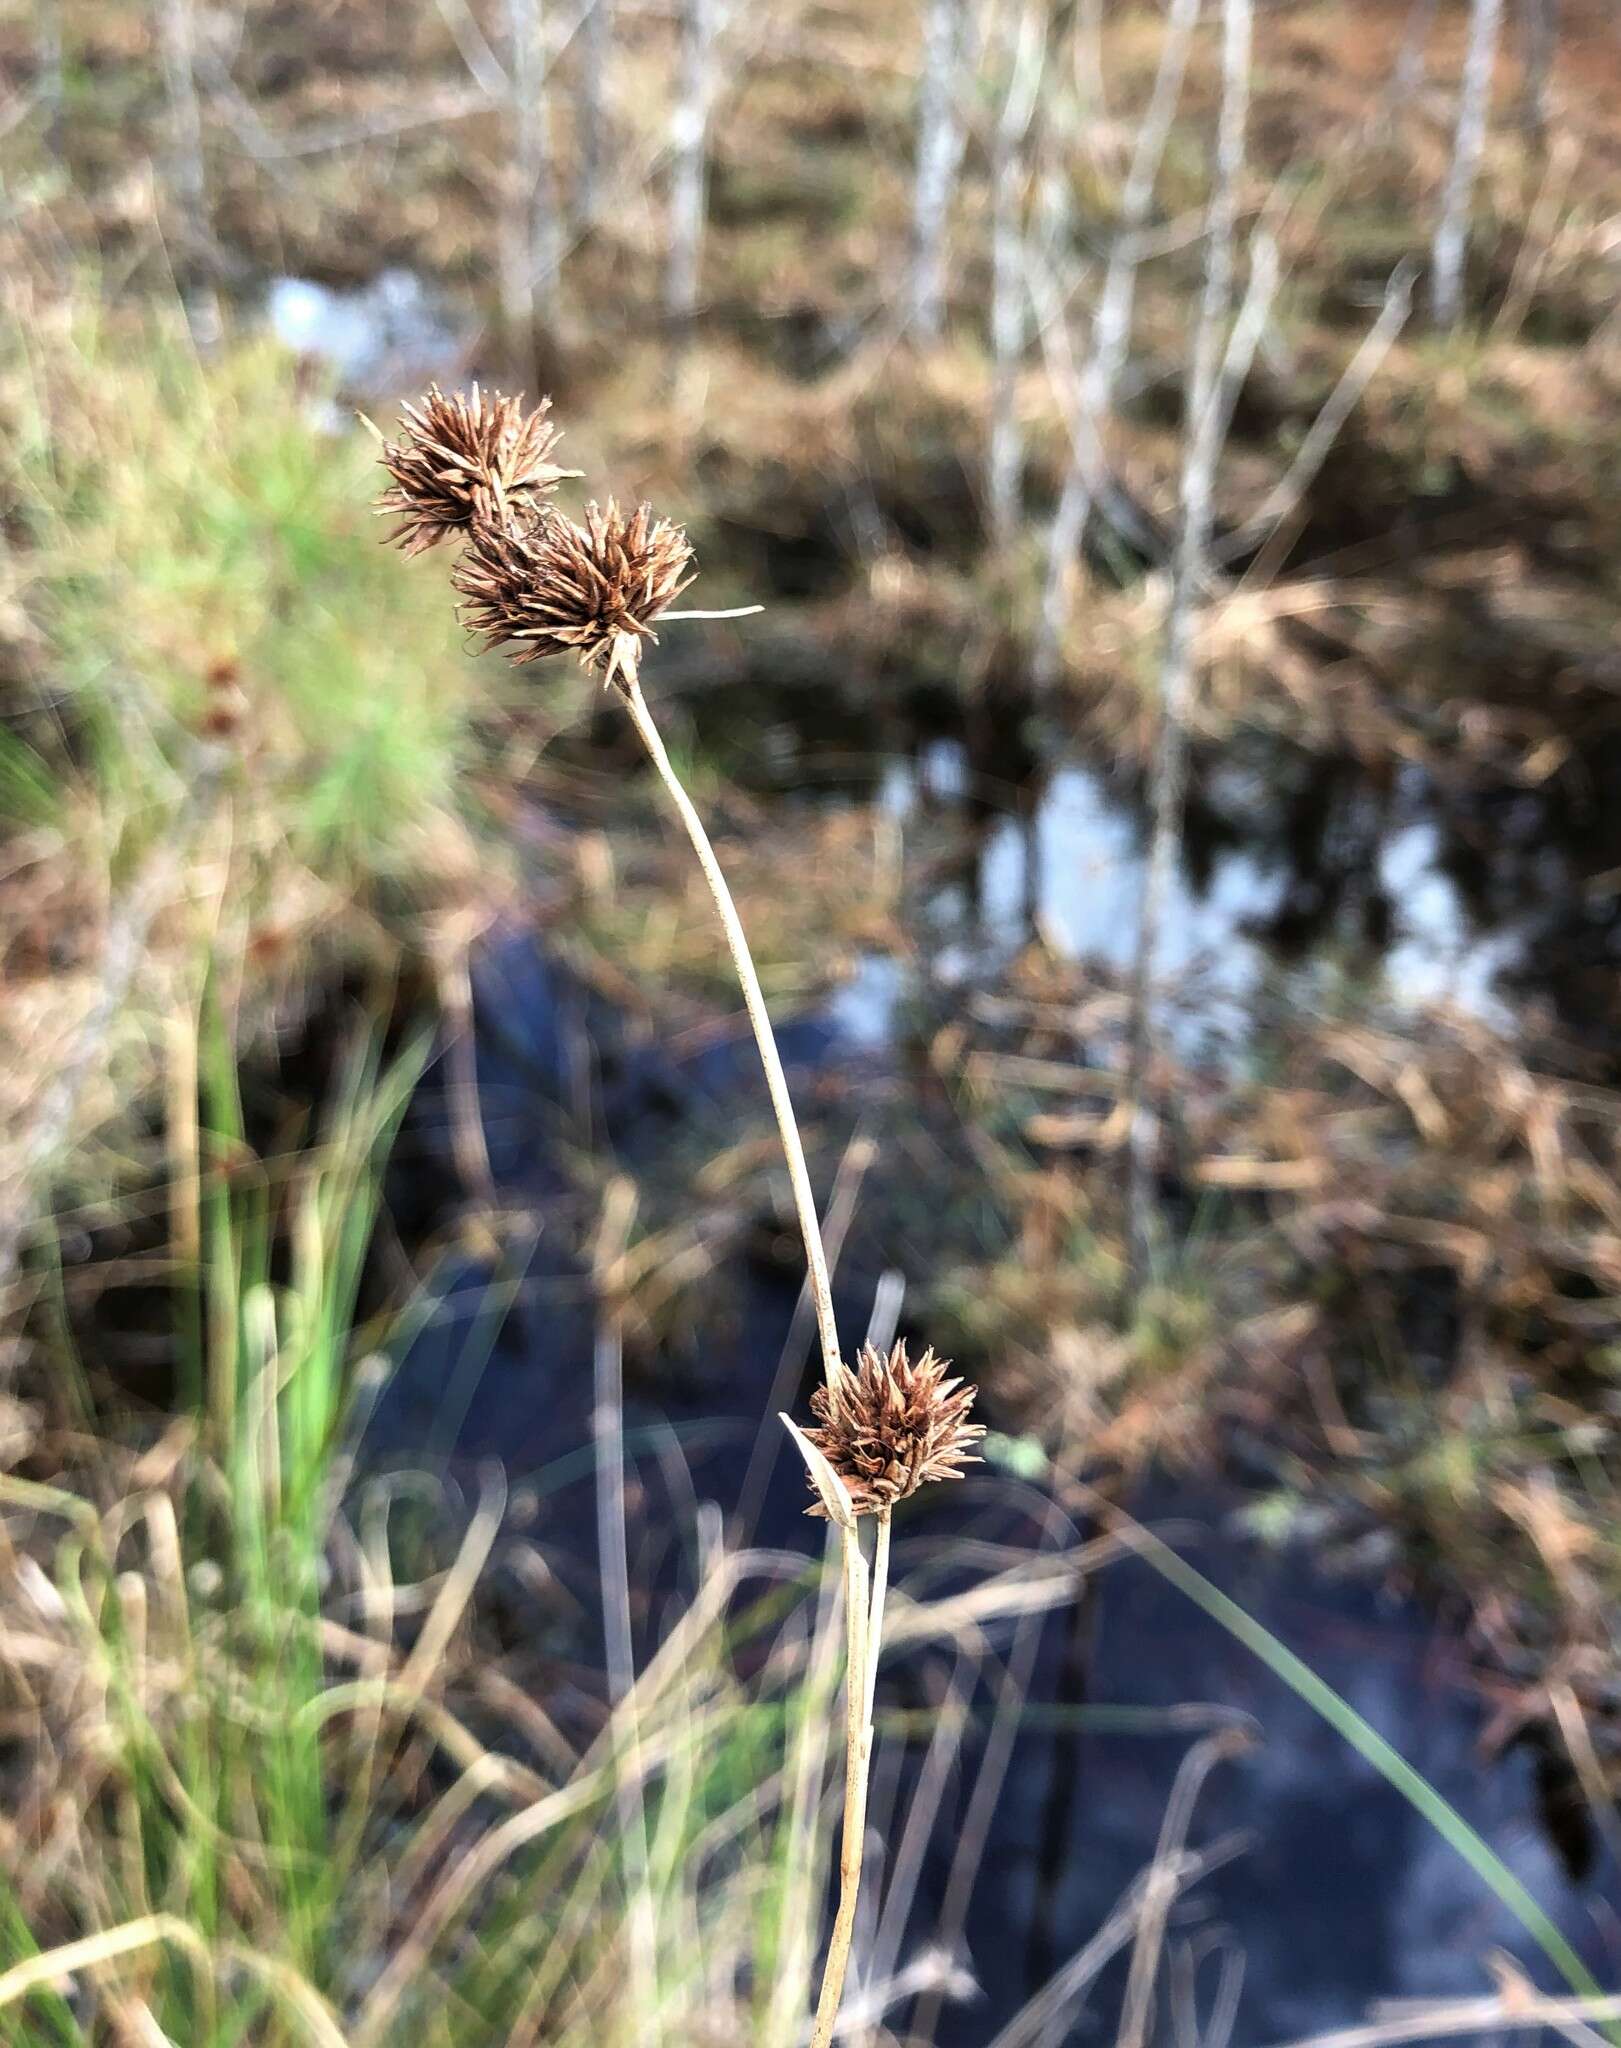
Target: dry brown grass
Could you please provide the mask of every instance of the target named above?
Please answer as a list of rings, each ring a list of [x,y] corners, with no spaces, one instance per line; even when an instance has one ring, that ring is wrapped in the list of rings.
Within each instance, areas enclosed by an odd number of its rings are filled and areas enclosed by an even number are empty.
[[[1100,994],[1096,970],[1067,974],[1050,965],[1030,975],[1025,999],[985,1005],[976,1023],[940,1035],[935,1051],[981,1128],[985,1161],[1013,1238],[1001,1260],[938,1273],[941,1306],[970,1340],[997,1349],[1000,1390],[1026,1402],[1032,1427],[1060,1426],[1105,1468],[1152,1458],[1203,1458],[1228,1428],[1274,1445],[1283,1488],[1294,1459],[1408,1540],[1411,1564],[1469,1595],[1489,1663],[1513,1685],[1520,1715],[1551,1715],[1535,1673],[1571,1687],[1598,1747],[1611,1758],[1612,1613],[1620,1585],[1613,1539],[1614,1371],[1621,1318],[1621,1097],[1461,1016],[1440,1012],[1396,1025],[1294,1016],[1263,1039],[1264,1081],[1166,1071],[1159,1081],[1175,1117],[1160,1169],[1197,1217],[1186,1253],[1144,1296],[1127,1298],[1116,1160],[1127,1128],[1118,1108],[1117,1013]]]

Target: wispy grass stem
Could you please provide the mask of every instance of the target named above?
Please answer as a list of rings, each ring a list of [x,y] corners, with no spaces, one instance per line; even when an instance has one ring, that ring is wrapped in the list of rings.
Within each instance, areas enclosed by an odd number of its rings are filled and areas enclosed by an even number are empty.
[[[855,1530],[842,1531],[848,1653],[845,1792],[840,1855],[839,1899],[811,2037],[811,2048],[826,2048],[831,2041],[848,1969],[863,1863],[872,1732],[868,1703],[867,1665],[877,1645],[873,1642],[868,1567]]]
[[[1510,1868],[1446,1798],[1347,1701],[1281,1641],[1148,1529],[1117,1513],[1115,1519],[1133,1550],[1244,1646],[1309,1705],[1399,1793],[1459,1855],[1539,1947],[1578,1996],[1600,1999],[1602,1990],[1565,1935]],[[1606,2027],[1610,2040],[1617,2041],[1621,2029]]]

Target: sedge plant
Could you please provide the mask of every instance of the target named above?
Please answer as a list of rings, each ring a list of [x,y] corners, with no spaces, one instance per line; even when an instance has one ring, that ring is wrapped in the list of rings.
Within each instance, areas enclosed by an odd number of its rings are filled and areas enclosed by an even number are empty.
[[[618,698],[691,844],[716,909],[763,1066],[804,1247],[823,1370],[809,1430],[782,1417],[806,1464],[813,1497],[809,1510],[838,1528],[847,1637],[844,1794],[838,1904],[814,2019],[811,2048],[826,2048],[833,2035],[848,1968],[862,1871],[875,1682],[881,1647],[893,1508],[925,1483],[958,1476],[982,1430],[967,1419],[975,1396],[930,1350],[914,1362],[901,1341],[886,1354],[865,1346],[853,1368],[841,1354],[825,1248],[800,1132],[746,931],[702,820],[674,767],[641,687],[641,658],[658,622],[734,615],[669,609],[693,579],[693,551],[682,528],[642,505],[627,513],[613,500],[589,504],[578,522],[557,509],[552,494],[570,473],[552,459],[557,436],[546,399],[529,411],[516,398],[481,394],[476,384],[468,397],[431,390],[404,413],[397,439],[383,442],[381,458],[390,478],[378,509],[399,519],[390,539],[414,556],[446,540],[463,544],[452,575],[464,626],[519,665],[570,656]],[[869,1559],[862,1525],[875,1524]]]

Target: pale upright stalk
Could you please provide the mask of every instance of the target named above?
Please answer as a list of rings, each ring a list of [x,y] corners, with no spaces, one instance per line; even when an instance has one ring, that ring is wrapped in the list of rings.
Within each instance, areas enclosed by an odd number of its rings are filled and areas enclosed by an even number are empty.
[[[1025,293],[1022,256],[1024,187],[1028,171],[1026,143],[1037,100],[1042,70],[1042,23],[1034,5],[1026,5],[1015,30],[1006,29],[1007,83],[996,125],[992,169],[992,296],[991,329],[994,372],[987,486],[990,527],[995,546],[1005,554],[1014,544],[1020,526],[1022,447],[1017,408],[1018,369],[1025,342]]]
[[[1547,95],[1558,37],[1560,0],[1525,0],[1523,25],[1524,47],[1524,66],[1520,116],[1522,125],[1532,137],[1539,140],[1544,137],[1547,125]]]
[[[1472,0],[1452,152],[1432,252],[1431,305],[1436,326],[1446,330],[1455,327],[1461,317],[1470,210],[1485,139],[1492,79],[1502,11],[1502,0]]]
[[[872,1569],[865,1675],[865,1718],[869,1728],[872,1721],[877,1670],[881,1647],[882,1626],[889,1574],[891,1511],[885,1508],[877,1515],[877,1531]]]
[[[1153,1163],[1159,1124],[1150,1100],[1159,930],[1180,843],[1189,752],[1188,727],[1194,680],[1193,636],[1200,593],[1205,580],[1214,508],[1214,484],[1224,425],[1220,400],[1221,371],[1234,290],[1235,236],[1244,158],[1252,42],[1252,0],[1223,0],[1223,93],[1208,225],[1206,268],[1187,386],[1181,515],[1163,660],[1160,720],[1151,775],[1152,826],[1143,893],[1133,992],[1129,1087],[1132,1116],[1129,1150],[1128,1221],[1133,1278],[1141,1284],[1148,1264]]]
[[[669,239],[665,287],[665,306],[668,319],[685,334],[690,329],[698,307],[702,248],[707,209],[707,155],[717,0],[681,0],[681,77],[670,128]]]
[[[628,1909],[627,1963],[635,2011],[654,2011],[657,2003],[657,1940],[648,1881],[649,1841],[643,1782],[640,1703],[636,1697],[626,1509],[623,1380],[622,1282],[620,1269],[636,1207],[635,1185],[618,1176],[609,1186],[592,1264],[598,1300],[592,1429],[595,1448],[597,1525],[608,1695],[615,1734],[615,1801],[626,1866]]]
[[[869,1698],[869,1665],[876,1657],[876,1623],[871,1613],[868,1568],[855,1530],[842,1532],[848,1652],[845,1792],[840,1857],[840,1894],[811,2037],[811,2048],[829,2048],[848,1969],[863,1864],[872,1733]],[[879,1521],[887,1568],[887,1513]]]
[[[913,199],[912,247],[907,288],[907,318],[924,339],[938,339],[943,325],[946,231],[963,142],[960,96],[967,36],[967,0],[928,0]]]
[[[500,221],[501,306],[508,337],[527,353],[536,340],[538,288],[553,281],[562,263],[552,179],[550,122],[545,96],[547,60],[543,0],[505,0],[510,90],[508,113],[512,156]]]
[[[797,1988],[809,1963],[808,1943],[817,1892],[813,1853],[830,1730],[827,1717],[837,1693],[838,1635],[830,1623],[835,1600],[842,1594],[842,1579],[837,1588],[825,1576],[819,1590],[797,1728],[785,1766],[785,1881],[782,1903],[783,1939],[777,1950],[778,1961],[761,2048],[782,2048],[799,2042],[803,2031]]]
[[[1153,89],[1135,145],[1120,203],[1120,215],[1094,317],[1089,355],[1080,379],[1079,405],[1091,439],[1102,437],[1130,343],[1140,245],[1181,90],[1190,41],[1202,0],[1171,0]],[[1070,617],[1076,565],[1086,538],[1099,473],[1076,443],[1052,526],[1034,661],[1036,687],[1049,690],[1058,680],[1062,642]]]

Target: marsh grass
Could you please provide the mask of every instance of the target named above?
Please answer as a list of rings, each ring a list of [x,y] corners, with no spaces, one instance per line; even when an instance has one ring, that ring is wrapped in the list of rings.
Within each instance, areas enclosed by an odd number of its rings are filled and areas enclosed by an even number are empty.
[[[489,682],[469,660],[458,633],[384,550],[356,497],[371,452],[363,432],[329,429],[287,357],[267,341],[242,340],[205,365],[193,355],[178,318],[100,310],[88,289],[62,303],[19,308],[3,386],[11,433],[8,480],[26,542],[11,557],[53,694],[34,722],[62,747],[62,777],[103,807],[116,863],[124,866],[170,822],[197,737],[227,740],[242,757],[243,795],[259,795],[287,858],[358,894],[411,878],[413,845],[428,820],[460,810],[471,760],[469,726],[490,704]],[[4,786],[26,793],[44,765],[12,748]],[[386,618],[398,640],[386,645],[377,627]]]
[[[371,1034],[357,1040],[324,1127],[295,1157],[259,1158],[248,1144],[228,1040],[203,1002],[180,1066],[198,1080],[196,1128],[174,1159],[183,1196],[170,1340],[195,1392],[174,1422],[61,1429],[38,1417],[26,1461],[0,1481],[0,1709],[10,1741],[0,1768],[0,2022],[18,2048],[83,2048],[109,2038],[381,2048],[405,2031],[434,2048],[520,2043],[797,2042],[810,1998],[840,1629],[830,1593],[804,1558],[728,1550],[700,1526],[684,1594],[616,1705],[591,1674],[591,1635],[551,1602],[513,1612],[514,1586],[547,1584],[546,1552],[515,1531],[494,1473],[470,1502],[419,1474],[357,1474],[353,1455],[395,1321],[359,1314],[359,1278],[377,1215],[378,1176],[423,1049],[382,1061]],[[921,1578],[907,1613],[907,1639],[970,1642],[996,1617],[1060,1603],[1073,1579],[1003,1553],[1003,1581],[968,1614]],[[958,1981],[927,1954],[862,1990],[870,2009]],[[643,1970],[627,1979],[625,1943],[633,1923],[644,1930]]]
[[[384,1152],[421,1062],[420,1048],[382,1066],[371,1041],[358,1044],[325,1130],[293,1161],[258,1160],[246,1145],[229,1042],[204,1022],[187,1068],[201,1077],[195,1140],[180,1168],[196,1262],[176,1268],[173,1343],[197,1395],[183,1419],[128,1451],[80,1437],[36,1448],[54,1481],[0,1478],[9,1596],[4,1615],[7,1720],[27,1753],[6,1800],[0,2008],[19,2047],[100,2039],[108,2026],[197,2043],[383,2040],[403,2021],[433,2042],[536,2038],[557,1998],[607,1966],[623,1876],[612,1830],[613,1731],[575,1748],[551,1727],[532,1675],[505,1671],[472,1617],[500,1515],[488,1494],[465,1525],[412,1511],[409,1487],[345,1491],[355,1435],[378,1364],[355,1306]],[[770,1827],[747,1810],[763,1775],[761,1749],[813,1708],[813,1688],[787,1695],[776,1678],[745,1699],[727,1672],[734,1619],[713,1584],[702,1590],[679,1640],[638,1689],[642,1752],[656,1781],[648,1886],[665,1978],[691,1979],[706,1948],[688,1939],[685,1859],[727,1815],[767,1889]],[[65,1943],[65,1957],[41,1973],[39,1948]],[[731,1899],[740,1932],[755,1910]]]
[[[320,393],[286,356],[260,340],[237,338],[205,364],[192,353],[179,309],[102,307],[91,278],[65,297],[36,296],[13,280],[0,358],[3,482],[14,538],[4,558],[9,677],[0,706],[0,819],[9,876],[0,915],[0,1028],[16,1051],[0,1084],[0,1220],[25,1230],[48,1182],[76,1200],[112,1196],[145,1139],[123,1110],[153,1092],[169,1017],[195,999],[200,962],[209,958],[243,1046],[294,1020],[322,984],[348,971],[390,982],[417,968],[449,984],[470,938],[504,899],[511,867],[481,819],[480,772],[512,730],[492,669],[471,663],[454,623],[378,540],[361,492],[373,451],[359,427],[331,428]]]
[[[357,1288],[374,1215],[377,1165],[421,1061],[417,1051],[381,1070],[372,1051],[358,1050],[319,1142],[295,1162],[259,1161],[244,1140],[230,1042],[202,1027],[183,1069],[201,1078],[193,1141],[174,1161],[183,1209],[174,1275],[173,1353],[195,1400],[164,1433],[120,1449],[117,1437],[67,1439],[52,1486],[0,1477],[9,1565],[28,1559],[30,1594],[7,1608],[9,1718],[28,1733],[28,1765],[10,1800],[2,1854],[16,1903],[0,1990],[21,2043],[90,2040],[101,2026],[145,2024],[185,2040],[336,2038],[325,1996],[364,1827],[362,1789],[337,1802],[321,1723],[329,1679],[321,1635],[325,1550],[353,1412]],[[66,1937],[79,1943],[85,1974],[76,2011],[57,1989],[29,1986],[27,1960],[41,1941]],[[79,1823],[67,1836],[50,1817],[73,1810]]]

